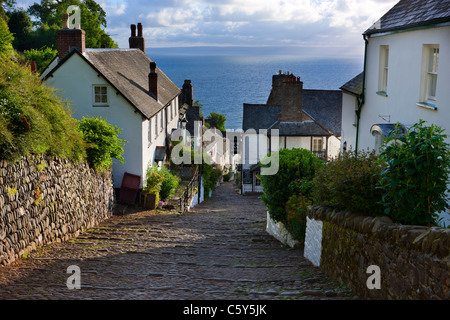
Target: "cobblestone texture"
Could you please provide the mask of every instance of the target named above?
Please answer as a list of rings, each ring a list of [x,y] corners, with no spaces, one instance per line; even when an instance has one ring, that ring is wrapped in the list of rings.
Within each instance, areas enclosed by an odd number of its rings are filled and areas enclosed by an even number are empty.
[[[63,243],[53,243],[8,266],[0,267],[0,299],[152,299],[174,300],[179,299],[237,299],[241,300],[276,299],[354,299],[350,291],[328,277],[304,258],[302,250],[285,247],[266,233],[266,210],[260,199],[255,196],[239,196],[230,181],[217,189],[212,198],[183,215],[165,212],[129,210],[126,214],[114,216],[97,227],[82,234],[78,237]],[[81,289],[69,290],[65,284],[68,278],[67,267],[77,265],[81,271]]]

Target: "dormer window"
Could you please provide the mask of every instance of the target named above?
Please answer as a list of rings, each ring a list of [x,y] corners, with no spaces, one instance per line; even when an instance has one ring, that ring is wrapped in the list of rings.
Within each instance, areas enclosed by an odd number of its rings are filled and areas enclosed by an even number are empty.
[[[94,85],[93,88],[93,94],[94,106],[108,106],[108,93],[107,86],[103,85]]]

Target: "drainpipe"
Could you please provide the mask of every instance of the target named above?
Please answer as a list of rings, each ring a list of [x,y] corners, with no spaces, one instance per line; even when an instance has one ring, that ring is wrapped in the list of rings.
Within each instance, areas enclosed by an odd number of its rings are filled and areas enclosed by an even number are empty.
[[[362,91],[361,95],[357,99],[357,110],[355,111],[357,119],[356,124],[356,136],[355,149],[355,153],[356,155],[358,151],[359,135],[359,129],[361,110],[365,102],[365,90],[366,68],[367,57],[368,41],[368,36],[365,34],[363,34],[363,38],[365,42],[364,62],[363,71],[363,76]]]

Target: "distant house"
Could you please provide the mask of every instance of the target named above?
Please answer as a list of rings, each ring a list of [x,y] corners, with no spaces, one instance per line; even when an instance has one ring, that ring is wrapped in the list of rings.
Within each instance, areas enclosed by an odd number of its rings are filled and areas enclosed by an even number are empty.
[[[342,136],[343,148],[378,150],[385,138],[398,121],[405,129],[422,119],[446,129],[446,134],[450,133],[450,48],[450,0],[401,0],[363,34],[366,43],[365,70],[340,88],[343,93],[342,118]]]
[[[58,31],[58,57],[43,71],[42,78],[47,84],[61,91],[64,98],[70,102],[74,112],[74,118],[79,119],[83,117],[104,117],[109,123],[122,129],[120,138],[128,141],[124,148],[125,164],[115,163],[113,167],[113,178],[115,187],[120,187],[125,172],[144,177],[148,166],[165,161],[168,138],[172,131],[179,126],[179,98],[181,91],[145,53],[145,40],[142,36],[142,25],[138,23],[138,32],[136,36],[136,25],[131,25],[130,49],[85,49],[84,30],[64,28]]]
[[[258,177],[260,170],[258,162],[270,151],[271,142],[270,129],[278,129],[278,148],[290,149],[295,148],[302,148],[310,150],[320,158],[332,158],[337,156],[340,150],[342,102],[342,93],[338,90],[309,90],[303,89],[303,82],[292,74],[284,74],[280,70],[279,74],[274,75],[272,79],[272,89],[266,104],[243,104],[243,129],[245,133],[242,149],[242,192],[262,192]],[[264,136],[258,135],[262,130],[267,130],[268,141],[264,143]],[[254,134],[249,133],[254,129]]]

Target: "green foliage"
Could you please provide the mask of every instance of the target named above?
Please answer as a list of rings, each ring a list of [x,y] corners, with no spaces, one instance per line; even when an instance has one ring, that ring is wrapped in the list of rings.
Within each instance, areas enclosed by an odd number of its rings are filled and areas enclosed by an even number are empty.
[[[446,194],[450,164],[449,146],[445,141],[446,136],[443,129],[435,125],[425,126],[424,121],[420,121],[409,129],[406,134],[401,135],[399,127],[389,135],[380,157],[385,167],[381,174],[381,183],[384,193],[382,200],[386,214],[395,222],[406,224],[425,225],[431,225],[437,222],[437,212],[448,209],[447,198]]]
[[[0,158],[10,160],[17,159],[22,156],[33,154],[44,154],[68,158],[78,162],[86,156],[85,144],[77,127],[76,120],[71,117],[70,111],[56,94],[54,90],[41,82],[38,77],[32,74],[28,66],[12,61],[8,55],[0,54]]]
[[[13,35],[10,31],[6,22],[3,18],[0,17],[0,53],[2,54],[6,54],[10,56],[13,52],[13,48],[12,43],[14,39]]]
[[[15,19],[10,19],[10,25],[11,31],[18,34],[14,47],[21,52],[27,50],[47,47],[53,49],[57,47],[57,31],[62,28],[62,15],[70,5],[79,5],[81,14],[81,27],[86,33],[85,43],[87,48],[102,48],[100,47],[113,48],[118,46],[104,30],[107,26],[106,13],[98,3],[92,0],[63,0],[59,1],[45,0],[41,0],[40,3],[33,3],[26,12],[20,9],[9,10],[8,15]],[[33,24],[34,28],[30,28],[31,20],[29,16],[34,18]]]
[[[211,112],[207,117],[207,120],[213,120],[211,121],[215,124],[216,128],[222,132],[225,132],[226,130],[225,126],[226,118],[223,114],[220,114],[215,112]],[[208,128],[210,127],[208,126],[207,126]]]
[[[160,193],[161,199],[165,200],[170,198],[174,196],[176,190],[181,181],[181,179],[164,166],[160,169],[159,173],[163,176],[164,179],[161,185],[161,187],[159,193]]]
[[[272,219],[277,222],[280,221],[284,223],[287,221],[286,204],[291,196],[298,192],[291,184],[294,180],[309,181],[314,177],[316,170],[321,166],[322,161],[315,156],[311,151],[304,149],[295,149],[282,149],[278,151],[279,165],[279,171],[274,175],[262,175],[261,179],[264,190],[261,198],[266,206]],[[276,156],[272,153],[271,157]]]
[[[219,179],[222,174],[221,170],[217,169],[214,169],[212,165],[205,163],[203,163],[201,167],[202,172],[202,176],[204,180],[204,189],[205,199],[209,197],[210,192],[215,190],[217,183]]]
[[[312,201],[306,196],[301,194],[293,194],[288,200],[285,208],[287,216],[285,227],[295,239],[300,240],[298,241],[304,240],[305,236],[306,226],[307,207],[312,205]]]
[[[41,73],[56,56],[57,54],[57,50],[46,47],[39,49],[34,49],[26,50],[23,52],[24,56],[25,59],[29,61],[36,61],[37,71]]]
[[[154,194],[159,194],[162,184],[163,183],[165,178],[164,178],[163,174],[161,174],[157,166],[148,166],[146,173],[145,182],[143,190],[149,193]]]
[[[373,152],[367,152],[361,151],[356,154],[350,151],[342,153],[338,158],[332,160],[318,170],[313,182],[314,186],[312,192],[312,196],[315,204],[329,206],[341,210],[345,210],[373,215],[381,215],[383,211],[382,206],[377,203],[381,200],[382,192],[379,187],[379,181],[382,168],[377,161],[377,155]]]
[[[121,133],[121,129],[110,124],[100,117],[86,118],[84,117],[79,123],[78,127],[81,132],[84,139],[89,143],[89,147],[87,149],[87,161],[98,171],[103,171],[111,168],[114,158],[120,161],[120,163],[124,163],[123,152],[124,154],[123,146],[127,141],[123,140],[118,137]]]

